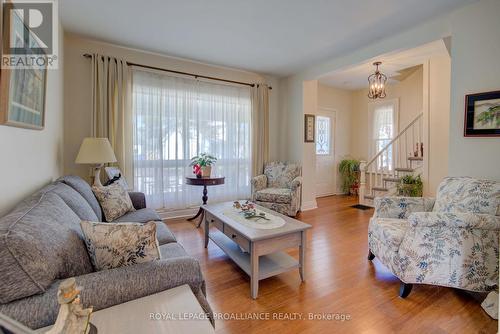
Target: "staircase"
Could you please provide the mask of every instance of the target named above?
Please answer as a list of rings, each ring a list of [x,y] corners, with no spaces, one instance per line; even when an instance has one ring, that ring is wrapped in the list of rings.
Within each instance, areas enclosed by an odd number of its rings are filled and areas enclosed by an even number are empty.
[[[378,196],[394,195],[397,191],[397,185],[400,181],[400,177],[410,174],[418,174],[423,166],[423,155],[420,146],[422,142],[423,134],[423,112],[413,120],[393,139],[370,160],[368,162],[360,161],[360,172],[359,203],[368,206],[373,206],[373,199]]]

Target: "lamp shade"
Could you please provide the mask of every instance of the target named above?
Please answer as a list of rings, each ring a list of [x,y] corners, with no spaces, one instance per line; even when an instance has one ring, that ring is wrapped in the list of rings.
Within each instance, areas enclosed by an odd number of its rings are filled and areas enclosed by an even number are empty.
[[[75,163],[80,164],[99,164],[115,162],[117,161],[116,157],[108,139],[106,138],[98,138],[88,137],[83,139],[79,152],[76,158]]]

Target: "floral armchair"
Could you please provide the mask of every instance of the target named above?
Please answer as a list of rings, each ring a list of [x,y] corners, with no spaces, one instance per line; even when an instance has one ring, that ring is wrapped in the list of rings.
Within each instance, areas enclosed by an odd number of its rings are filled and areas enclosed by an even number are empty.
[[[490,291],[496,287],[499,276],[500,197],[500,182],[473,179],[468,177],[448,177],[439,186],[436,199],[428,198],[385,197],[375,199],[375,212],[369,223],[368,234],[369,254],[367,259],[372,260],[375,256],[395,274],[402,282],[399,295],[404,299],[410,292],[413,284],[429,284],[456,288],[479,292]]]
[[[300,208],[302,179],[301,178],[301,167],[295,164],[282,162],[272,162],[265,165],[263,175],[258,175],[251,180],[252,188],[252,201],[259,205],[266,207],[283,214],[290,216],[295,216]]]

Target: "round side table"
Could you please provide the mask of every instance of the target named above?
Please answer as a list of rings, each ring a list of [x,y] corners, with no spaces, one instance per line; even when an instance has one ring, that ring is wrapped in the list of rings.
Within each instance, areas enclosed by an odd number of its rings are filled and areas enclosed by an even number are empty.
[[[212,186],[221,185],[225,183],[225,177],[214,177],[204,178],[190,177],[186,177],[186,184],[194,186],[203,186],[203,195],[202,197],[203,205],[207,204],[208,198],[208,192],[207,187]],[[201,205],[196,215],[186,220],[193,221],[201,215],[200,220],[196,227],[199,228],[203,221],[204,215],[204,211]]]

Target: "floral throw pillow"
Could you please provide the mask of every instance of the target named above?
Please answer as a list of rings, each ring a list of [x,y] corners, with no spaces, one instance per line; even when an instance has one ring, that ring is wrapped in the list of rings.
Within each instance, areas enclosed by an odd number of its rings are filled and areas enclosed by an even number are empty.
[[[139,223],[105,223],[82,221],[81,226],[84,236],[86,247],[95,270],[102,270],[109,269],[157,260],[161,258],[161,256],[156,234],[156,225],[153,221],[145,224]]]
[[[121,185],[117,183],[113,183],[112,185],[99,187],[93,186],[92,189],[102,208],[106,221],[110,222],[122,216],[126,213],[130,211],[135,211],[132,202],[128,193]]]

